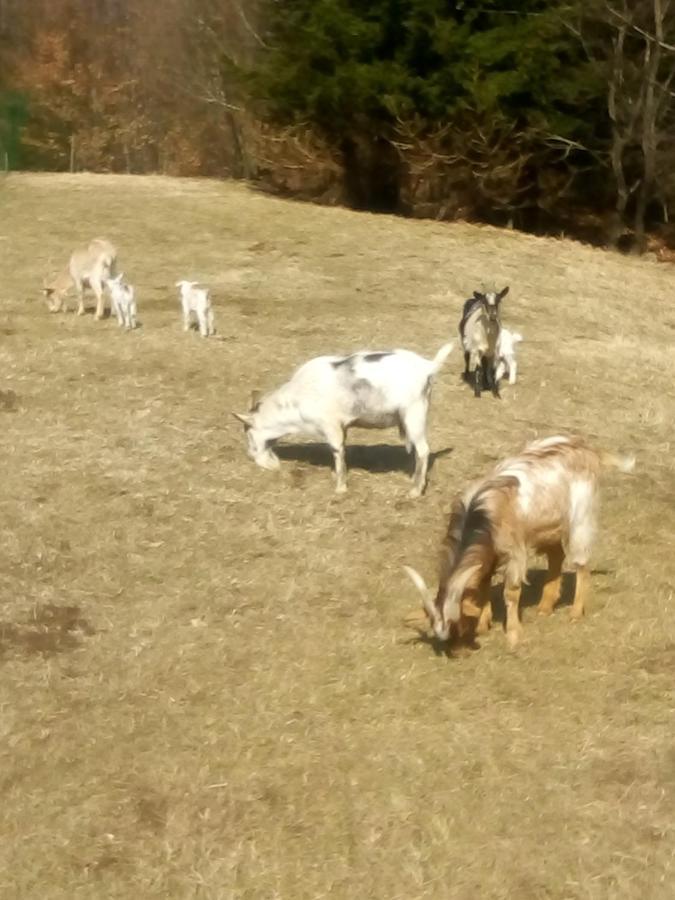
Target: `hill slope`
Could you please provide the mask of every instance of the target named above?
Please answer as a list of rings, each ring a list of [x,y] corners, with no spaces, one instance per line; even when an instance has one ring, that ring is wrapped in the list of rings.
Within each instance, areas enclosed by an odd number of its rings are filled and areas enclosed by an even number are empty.
[[[0,448],[4,471],[0,486],[0,756],[4,795],[0,810],[0,894],[20,898],[417,898],[663,898],[672,896],[675,759],[672,742],[675,479],[672,444],[675,313],[672,269],[568,243],[471,226],[408,221],[272,200],[237,185],[153,178],[12,175],[0,188]],[[589,615],[573,628],[562,605],[551,619],[539,621],[527,605],[536,601],[536,573],[523,612],[526,641],[511,655],[498,626],[469,657],[439,657],[401,621],[417,600],[400,567],[413,563],[432,580],[446,512],[455,491],[530,438],[564,429],[581,432],[602,446],[636,453],[636,475],[606,477]],[[461,352],[455,351],[435,384],[428,436],[437,456],[423,500],[407,500],[406,460],[394,433],[353,432],[349,494],[333,496],[329,453],[302,445],[287,448],[280,473],[265,473],[246,459],[242,431],[228,412],[246,409],[250,389],[276,386],[303,360],[320,353],[403,345],[431,356],[456,330],[462,300],[484,281],[511,285],[503,319],[523,332],[519,385],[477,402],[460,380]],[[38,295],[43,276],[66,260],[74,244],[102,234],[118,243],[122,268],[137,287],[142,328],[129,335],[91,316],[50,315]],[[217,340],[182,333],[174,281],[200,278],[215,291]]]

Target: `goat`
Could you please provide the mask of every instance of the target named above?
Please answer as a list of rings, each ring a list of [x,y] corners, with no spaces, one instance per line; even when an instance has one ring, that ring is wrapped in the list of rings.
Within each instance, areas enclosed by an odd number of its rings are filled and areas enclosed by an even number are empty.
[[[495,377],[496,357],[496,346],[501,326],[499,316],[500,301],[510,292],[508,286],[499,292],[492,291],[484,293],[475,291],[472,298],[464,302],[463,313],[459,327],[461,341],[464,349],[465,365],[464,377],[468,381],[473,370],[474,393],[476,397],[480,397],[483,384],[490,388],[495,397],[499,397],[498,381]]]
[[[415,570],[406,566],[406,571],[422,594],[424,608],[437,638],[445,641],[452,637],[469,640],[488,629],[491,621],[490,587],[493,574],[498,570],[504,571],[504,594],[506,610],[506,634],[509,645],[515,647],[522,633],[518,613],[522,582],[526,581],[528,548],[548,557],[548,570],[538,609],[544,615],[551,614],[560,596],[562,564],[565,559],[576,570],[576,583],[571,618],[576,621],[583,616],[590,580],[588,562],[595,534],[598,479],[602,466],[614,467],[625,473],[634,470],[635,459],[592,449],[579,437],[554,436],[530,443],[521,454],[502,462],[485,478],[474,483],[453,504],[442,554],[439,583],[435,597]]]
[[[66,294],[74,285],[78,296],[78,315],[84,314],[84,289],[87,284],[96,295],[96,318],[101,319],[104,314],[104,299],[103,286],[105,281],[114,275],[118,250],[108,240],[100,238],[92,240],[86,247],[78,248],[71,254],[67,268],[42,289],[48,300],[50,312],[58,312],[67,308]]]
[[[135,298],[135,292],[133,286],[123,282],[123,272],[114,277],[106,280],[106,285],[110,293],[112,310],[115,314],[117,318],[119,327],[124,327],[128,329],[135,329],[137,325],[137,306]]]
[[[271,448],[275,441],[284,435],[306,433],[326,441],[332,450],[335,466],[337,493],[346,492],[345,438],[349,427],[382,428],[397,426],[409,453],[414,447],[416,460],[411,496],[418,497],[423,493],[427,477],[429,448],[426,437],[426,424],[432,381],[451,351],[454,344],[448,343],[430,360],[408,350],[363,351],[347,356],[323,356],[312,359],[297,369],[288,382],[259,401],[254,396],[250,413],[246,415],[234,414],[244,425],[250,457],[260,466],[267,469],[277,469],[280,461]]]
[[[206,337],[215,334],[214,318],[209,289],[196,287],[197,283],[182,280],[175,283],[180,290],[180,296],[183,314],[183,325],[184,331],[189,331],[191,312],[196,316],[201,336]]]
[[[514,385],[517,379],[517,363],[515,353],[515,345],[523,340],[522,335],[517,332],[512,332],[503,326],[500,330],[496,346],[496,358],[495,379],[498,384],[504,375],[508,375],[509,384]]]

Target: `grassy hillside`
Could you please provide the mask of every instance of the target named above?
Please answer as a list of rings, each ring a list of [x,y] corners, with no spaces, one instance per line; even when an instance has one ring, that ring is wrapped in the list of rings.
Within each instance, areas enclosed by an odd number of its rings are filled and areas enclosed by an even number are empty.
[[[673,732],[675,463],[673,453],[675,305],[673,269],[580,246],[474,226],[412,222],[273,200],[239,186],[200,181],[75,175],[10,177],[0,188],[0,783],[0,896],[45,900],[306,898],[587,900],[672,897],[675,784]],[[635,475],[607,475],[588,615],[573,627],[563,604],[549,620],[535,617],[537,573],[524,597],[524,644],[511,654],[499,625],[469,656],[440,656],[403,621],[418,600],[401,567],[412,563],[432,581],[445,517],[455,491],[531,438],[563,429],[581,432],[601,446],[637,454]],[[484,281],[511,285],[503,320],[522,331],[519,385],[477,402],[459,377],[462,355],[456,350],[435,384],[428,436],[436,457],[425,498],[408,500],[407,461],[394,432],[353,432],[349,494],[334,496],[328,451],[296,444],[285,449],[280,473],[263,472],[245,457],[242,429],[228,413],[247,408],[250,389],[275,387],[301,362],[315,354],[402,345],[431,356],[455,332],[462,300]],[[140,329],[124,334],[109,320],[48,313],[38,291],[44,276],[65,261],[74,244],[100,234],[118,243],[122,268],[138,289]],[[200,278],[214,289],[218,336],[209,342],[182,332],[174,281]]]

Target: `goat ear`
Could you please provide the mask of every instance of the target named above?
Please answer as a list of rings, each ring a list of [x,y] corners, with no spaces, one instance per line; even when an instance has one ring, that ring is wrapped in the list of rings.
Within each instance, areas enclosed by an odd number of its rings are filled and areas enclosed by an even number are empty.
[[[513,343],[518,343],[523,341],[523,337],[520,333],[516,332],[515,331],[512,335],[512,339]]]
[[[49,287],[45,287],[41,289],[41,292],[47,297],[51,296],[54,292],[54,289]]]
[[[234,412],[231,414],[246,427],[252,427],[253,423],[253,417],[249,415],[245,414],[241,414]]]
[[[507,285],[503,290],[498,293],[497,298],[499,302],[502,299],[509,293],[510,287]]]
[[[261,391],[256,389],[251,391],[250,410],[251,412],[255,411],[257,406],[259,403],[261,396]]]
[[[483,295],[482,293],[478,291],[474,291],[473,294],[474,299],[478,300],[482,300],[483,299]]]

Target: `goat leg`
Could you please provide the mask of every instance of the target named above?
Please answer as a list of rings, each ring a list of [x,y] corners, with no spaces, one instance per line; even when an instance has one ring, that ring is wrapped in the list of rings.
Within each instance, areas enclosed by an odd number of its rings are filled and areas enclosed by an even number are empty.
[[[579,564],[576,568],[576,578],[575,591],[573,603],[570,613],[570,617],[572,621],[578,621],[583,617],[585,608],[585,601],[589,590],[590,580],[590,574],[587,566]]]
[[[499,383],[496,377],[495,370],[493,365],[490,360],[488,363],[488,377],[490,382],[490,387],[494,396],[500,399]]]

